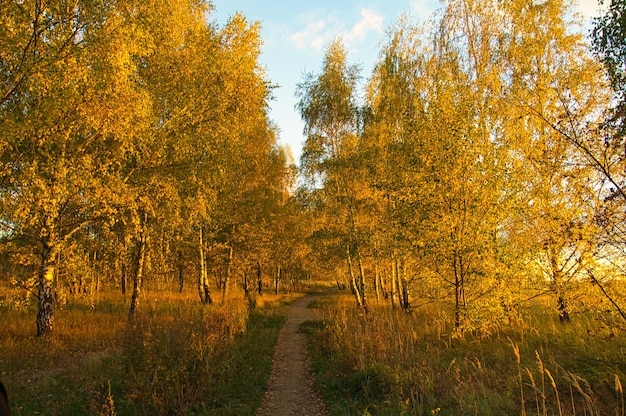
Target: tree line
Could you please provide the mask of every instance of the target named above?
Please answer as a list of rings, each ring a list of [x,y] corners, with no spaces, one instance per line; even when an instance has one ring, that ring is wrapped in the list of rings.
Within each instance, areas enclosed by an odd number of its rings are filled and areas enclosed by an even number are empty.
[[[496,323],[514,321],[531,299],[548,296],[561,321],[568,322],[573,311],[599,310],[598,302],[610,303],[610,309],[623,318],[622,305],[624,262],[624,148],[622,128],[623,60],[616,45],[624,44],[620,30],[621,3],[595,22],[593,50],[582,33],[580,18],[572,12],[573,3],[563,0],[531,1],[451,0],[424,25],[402,17],[388,32],[372,75],[362,83],[359,66],[350,64],[341,38],[329,44],[320,72],[306,75],[298,87],[298,109],[305,124],[306,139],[301,164],[306,181],[307,209],[317,212],[315,228],[309,239],[320,259],[352,290],[357,305],[367,310],[370,303],[387,298],[393,307],[409,310],[425,303],[439,302],[459,332],[475,330],[490,331]]]
[[[267,116],[273,88],[258,60],[261,46],[260,26],[237,13],[222,26],[211,19],[212,3],[201,0],[149,1],[31,0],[3,2],[0,20],[0,163],[0,229],[3,278],[32,291],[37,301],[37,333],[42,336],[54,329],[54,309],[63,293],[84,291],[106,281],[131,294],[129,317],[131,321],[139,308],[144,277],[153,280],[164,274],[177,281],[181,292],[187,279],[197,286],[199,299],[206,304],[214,300],[210,288],[218,286],[226,300],[234,271],[247,276],[245,291],[252,287],[252,279],[275,270],[297,245],[288,243],[283,235],[291,211],[286,196],[295,179],[289,153],[277,145],[277,128]]]
[[[353,292],[357,306],[367,310],[376,301],[407,311],[437,301],[459,331],[492,329],[494,324],[516,320],[529,300],[549,296],[560,319],[565,322],[592,297],[596,309],[602,299],[622,319],[624,244],[623,60],[620,54],[619,3],[594,25],[592,52],[568,0],[532,1],[451,0],[427,22],[419,24],[404,16],[389,31],[373,73],[365,81],[339,38],[328,45],[320,73],[306,74],[296,91],[306,137],[299,169],[295,169],[288,152],[277,145],[277,128],[267,116],[273,86],[258,61],[261,46],[260,27],[237,14],[221,25],[211,19],[212,3],[199,0],[177,0],[169,2],[29,0],[4,3],[0,28],[0,205],[1,279],[33,292],[37,304],[37,333],[42,336],[54,329],[54,309],[66,295],[93,290],[106,283],[130,294],[129,321],[138,313],[143,283],[166,283],[180,291],[192,281],[200,303],[213,303],[216,287],[224,303],[235,283],[246,295],[312,276],[333,279]]]

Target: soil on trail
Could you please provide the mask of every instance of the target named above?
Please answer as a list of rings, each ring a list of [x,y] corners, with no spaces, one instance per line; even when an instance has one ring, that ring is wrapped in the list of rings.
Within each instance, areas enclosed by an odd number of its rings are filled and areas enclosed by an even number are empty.
[[[271,375],[268,384],[268,390],[256,416],[322,416],[327,414],[323,403],[313,388],[313,378],[307,353],[305,336],[297,330],[303,322],[314,320],[313,311],[307,306],[316,298],[313,296],[306,296],[290,304],[288,319],[279,334],[273,360]]]

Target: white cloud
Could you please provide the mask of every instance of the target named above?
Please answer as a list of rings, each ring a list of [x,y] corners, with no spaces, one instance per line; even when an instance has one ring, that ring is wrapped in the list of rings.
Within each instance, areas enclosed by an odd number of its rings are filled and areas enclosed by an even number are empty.
[[[292,34],[289,37],[293,44],[299,49],[305,49],[309,47],[316,49],[321,49],[326,42],[330,39],[329,30],[323,31],[327,23],[323,20],[318,20],[308,24],[304,30]]]
[[[343,34],[342,37],[348,45],[354,41],[363,41],[369,31],[374,31],[378,33],[383,33],[383,25],[384,17],[371,10],[365,9],[361,9],[361,20],[353,26],[351,30]]]
[[[410,4],[411,12],[419,21],[424,22],[428,20],[436,9],[442,5],[439,2],[431,0],[411,0]]]
[[[348,45],[352,45],[363,41],[368,34],[373,31],[379,33],[383,33],[383,27],[384,17],[369,9],[361,9],[361,19],[347,31],[342,23],[342,19],[338,19],[331,15],[323,18],[318,18],[308,23],[305,29],[290,35],[289,38],[296,48],[301,49],[305,49],[310,48],[316,50],[321,50],[330,40],[339,35],[343,38],[344,42]]]

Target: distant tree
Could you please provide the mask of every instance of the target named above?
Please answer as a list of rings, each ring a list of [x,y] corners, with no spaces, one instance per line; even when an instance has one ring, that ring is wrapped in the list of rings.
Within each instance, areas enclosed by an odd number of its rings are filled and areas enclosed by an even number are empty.
[[[361,115],[357,100],[357,85],[359,77],[359,67],[347,63],[347,52],[341,40],[336,38],[327,48],[321,72],[317,74],[307,74],[304,81],[298,85],[296,93],[299,99],[297,107],[304,122],[306,139],[301,160],[304,175],[309,181],[312,187],[322,186],[325,216],[326,235],[335,237],[338,251],[344,254],[350,282],[357,303],[360,307],[367,308],[367,303],[363,262],[363,239],[358,229],[358,198],[362,196],[358,184],[359,180],[353,164],[361,120]],[[357,274],[354,270],[356,260]]]

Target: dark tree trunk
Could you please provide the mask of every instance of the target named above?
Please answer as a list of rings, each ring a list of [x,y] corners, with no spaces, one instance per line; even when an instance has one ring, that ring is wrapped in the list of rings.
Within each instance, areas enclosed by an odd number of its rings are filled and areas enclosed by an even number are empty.
[[[121,270],[121,291],[125,298],[126,293],[127,275],[127,268],[125,262],[126,261],[122,261]]]
[[[565,323],[571,322],[570,321],[570,316],[568,310],[567,303],[562,295],[558,295],[557,300],[557,310],[560,322]]]
[[[455,327],[460,328],[463,321],[466,303],[465,303],[463,259],[459,253],[454,249],[453,256],[453,263],[455,294]]]
[[[227,300],[231,271],[233,256],[233,249],[232,245],[229,245],[228,250],[228,256],[225,274],[222,291],[222,303],[225,304]]]
[[[56,263],[56,252],[58,244],[50,234],[42,240],[41,262],[38,279],[38,310],[36,322],[37,326],[37,335],[42,336],[52,332],[54,325],[54,279]]]
[[[396,296],[396,285],[397,281],[396,277],[398,269],[398,264],[396,255],[394,253],[391,270],[390,295],[391,304],[393,309],[397,309]]]
[[[184,288],[184,264],[183,255],[181,250],[178,250],[178,265],[177,263],[178,269],[179,291],[179,293],[182,293]]]
[[[139,299],[142,287],[145,258],[147,243],[146,226],[147,228],[147,213],[142,217],[141,229],[137,237],[135,251],[132,256],[133,266],[132,264],[133,278],[133,291],[132,293],[128,317],[130,322],[132,323],[139,310]]]

